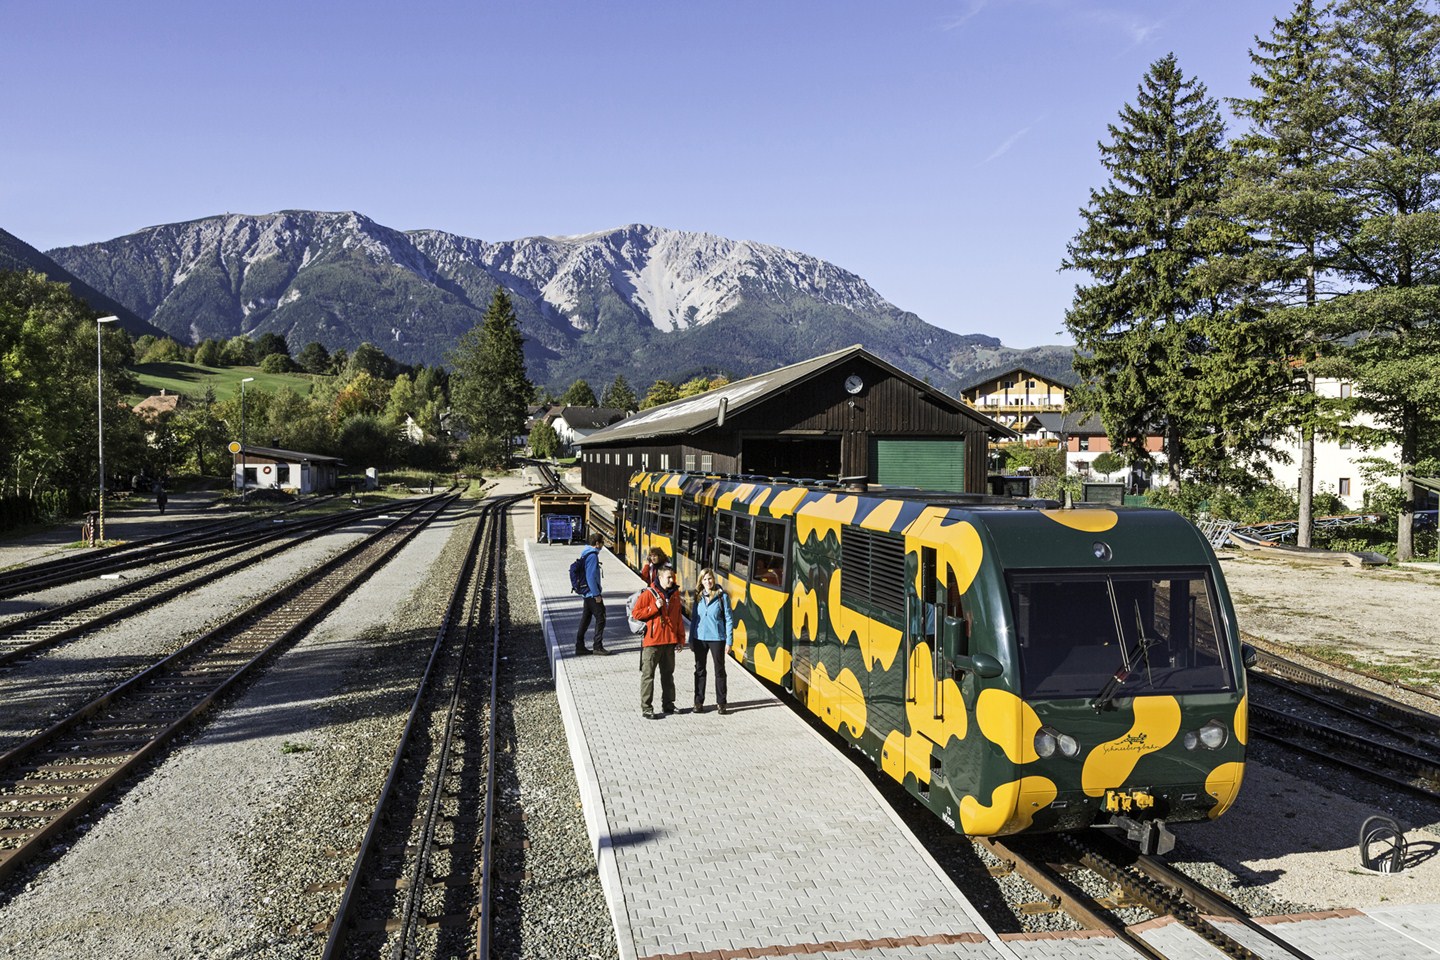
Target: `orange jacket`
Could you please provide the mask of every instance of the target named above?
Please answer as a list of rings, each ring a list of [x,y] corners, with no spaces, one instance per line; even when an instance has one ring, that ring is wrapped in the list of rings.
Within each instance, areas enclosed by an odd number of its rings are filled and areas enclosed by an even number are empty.
[[[642,646],[680,645],[686,642],[686,633],[682,618],[681,591],[673,585],[668,595],[656,587],[645,588],[639,595],[632,613],[635,619],[646,622]]]

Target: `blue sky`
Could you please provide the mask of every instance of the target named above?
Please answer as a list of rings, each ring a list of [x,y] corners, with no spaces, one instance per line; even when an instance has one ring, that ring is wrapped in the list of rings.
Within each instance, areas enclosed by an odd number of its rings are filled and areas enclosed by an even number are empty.
[[[1071,342],[1062,325],[1077,277],[1056,270],[1091,189],[1105,182],[1096,147],[1152,62],[1170,51],[1219,98],[1248,95],[1249,50],[1291,0],[919,0],[890,3],[838,0],[396,3],[27,2],[0,2],[0,226],[41,249],[105,240],[151,225],[231,212],[259,214],[284,209],[355,210],[396,229],[435,228],[487,240],[580,234],[637,222],[770,243],[825,258],[862,276],[894,304],[955,332],[992,334],[1011,347]]]

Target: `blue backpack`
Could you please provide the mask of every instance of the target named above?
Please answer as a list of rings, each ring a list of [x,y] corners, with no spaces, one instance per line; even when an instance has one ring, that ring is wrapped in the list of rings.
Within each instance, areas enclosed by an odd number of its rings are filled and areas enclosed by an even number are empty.
[[[588,592],[588,583],[585,568],[585,559],[583,554],[571,563],[569,571],[572,592],[584,597]]]

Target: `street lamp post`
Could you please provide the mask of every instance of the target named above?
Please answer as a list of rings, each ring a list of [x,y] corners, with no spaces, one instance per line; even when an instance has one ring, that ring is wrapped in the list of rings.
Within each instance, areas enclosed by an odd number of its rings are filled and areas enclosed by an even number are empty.
[[[104,532],[105,472],[103,450],[103,404],[102,325],[118,321],[118,317],[113,315],[97,318],[97,433],[99,480],[98,517],[96,547],[104,543]]]
[[[248,502],[248,486],[246,472],[247,467],[246,448],[245,413],[245,384],[254,381],[255,377],[247,377],[240,380],[241,396],[241,449],[242,471],[241,475],[242,503]]]

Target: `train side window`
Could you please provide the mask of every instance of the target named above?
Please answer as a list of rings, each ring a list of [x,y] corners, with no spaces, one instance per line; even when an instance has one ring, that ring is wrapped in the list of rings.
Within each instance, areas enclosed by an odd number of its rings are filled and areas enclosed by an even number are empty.
[[[692,501],[681,498],[679,504],[679,536],[677,550],[703,564],[703,558],[699,556],[701,515],[699,506]]]
[[[757,518],[754,523],[752,562],[752,580],[778,586],[785,582],[785,557],[786,525],[783,521],[779,521]]]
[[[657,525],[656,529],[662,536],[673,537],[675,532],[675,521],[677,497],[667,495],[659,498]]]
[[[721,540],[726,540],[733,541],[733,515],[726,513],[719,513],[717,517],[718,528],[717,529],[717,538]]]

